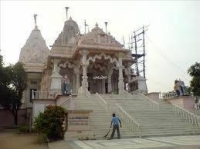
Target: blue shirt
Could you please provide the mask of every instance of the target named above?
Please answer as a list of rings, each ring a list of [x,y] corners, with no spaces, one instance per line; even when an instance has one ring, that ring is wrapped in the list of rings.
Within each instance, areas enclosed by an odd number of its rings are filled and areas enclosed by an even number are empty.
[[[115,117],[113,117],[111,122],[112,122],[113,125],[119,125],[119,119],[116,115]]]

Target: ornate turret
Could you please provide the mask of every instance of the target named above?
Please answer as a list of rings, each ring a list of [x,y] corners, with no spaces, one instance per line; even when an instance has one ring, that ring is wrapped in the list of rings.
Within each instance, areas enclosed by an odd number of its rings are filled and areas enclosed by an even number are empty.
[[[69,20],[68,17],[68,11],[69,7],[66,7],[66,17],[68,20],[66,21],[65,22],[64,26],[62,31],[56,40],[54,44],[54,45],[59,46],[67,46],[68,42],[72,40],[71,39],[72,37],[74,41],[74,39],[77,35],[78,34],[80,33],[78,25],[70,16]]]
[[[35,23],[35,27],[32,31],[30,35],[25,44],[21,50],[19,58],[19,61],[25,64],[28,63],[39,63],[43,64],[47,59],[49,52],[49,50],[47,46],[46,47],[46,43],[42,36],[40,31],[37,26],[37,22],[36,18],[37,16],[35,13],[34,17]]]
[[[77,23],[70,17],[69,20],[66,21],[63,29],[62,36],[62,45],[65,46],[66,46],[69,41],[72,37],[74,38],[79,32],[79,28]]]

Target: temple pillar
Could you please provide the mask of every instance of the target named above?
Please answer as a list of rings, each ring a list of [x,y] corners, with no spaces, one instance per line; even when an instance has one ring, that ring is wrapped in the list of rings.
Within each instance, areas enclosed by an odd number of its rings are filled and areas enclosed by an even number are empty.
[[[74,92],[78,93],[78,90],[80,86],[80,75],[79,66],[78,66],[76,67],[75,67],[74,71],[76,75],[76,91]]]
[[[118,86],[118,90],[119,92],[117,93],[122,94],[123,94],[124,86],[123,70],[122,60],[123,56],[124,55],[120,53],[118,56],[118,60],[119,64],[118,65],[119,71]]]
[[[112,88],[111,79],[113,71],[113,69],[110,69],[108,75],[108,93],[112,92]]]
[[[83,88],[82,93],[85,94],[86,94],[86,92],[88,89],[88,82],[87,78],[88,80],[87,73],[87,65],[88,67],[87,61],[87,57],[88,51],[84,50],[85,51],[81,51],[82,57],[82,68],[83,72],[82,81],[82,90]]]
[[[53,64],[53,69],[51,77],[51,80],[50,91],[53,91],[61,93],[61,81],[62,77],[59,73],[59,69],[58,64],[60,61],[61,60],[55,59],[52,60]]]
[[[105,94],[105,79],[102,79],[102,94]]]
[[[127,68],[128,72],[127,74],[128,78],[128,92],[130,92],[130,83],[129,83],[131,80],[131,67],[129,67]]]

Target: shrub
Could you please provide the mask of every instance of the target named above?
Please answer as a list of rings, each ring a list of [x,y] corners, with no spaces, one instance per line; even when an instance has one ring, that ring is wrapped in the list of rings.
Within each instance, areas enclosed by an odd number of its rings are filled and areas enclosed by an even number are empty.
[[[28,133],[29,132],[29,128],[28,125],[23,125],[25,126],[20,126],[18,130],[19,130],[20,133]]]
[[[65,116],[65,109],[59,106],[53,106],[49,105],[51,106],[47,106],[44,112],[39,114],[37,118],[36,118],[34,122],[34,126],[37,132],[45,134],[48,138],[61,139],[63,139],[64,135],[64,130],[62,126],[63,125],[63,121]]]
[[[30,130],[28,125],[22,125],[24,126],[20,126],[18,129],[20,134],[21,133],[33,133],[38,132],[34,129],[36,128],[31,127]]]

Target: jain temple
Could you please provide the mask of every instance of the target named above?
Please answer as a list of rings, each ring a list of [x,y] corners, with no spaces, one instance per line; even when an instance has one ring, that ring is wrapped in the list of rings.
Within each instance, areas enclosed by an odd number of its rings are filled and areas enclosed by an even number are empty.
[[[95,139],[102,138],[106,133],[110,125],[111,114],[114,112],[121,118],[123,127],[121,129],[121,133],[122,137],[160,136],[167,135],[181,135],[196,134],[200,133],[199,126],[199,122],[193,117],[191,117],[192,122],[181,117],[178,112],[179,107],[169,103],[164,100],[160,100],[156,93],[150,98],[147,91],[146,79],[135,74],[132,66],[136,61],[132,54],[131,50],[126,48],[119,42],[105,29],[105,31],[96,23],[91,31],[84,34],[80,32],[78,24],[70,16],[63,24],[63,29],[60,29],[60,34],[56,38],[50,49],[48,48],[40,30],[37,24],[37,17],[35,14],[35,26],[20,52],[19,61],[23,63],[28,76],[28,86],[23,95],[23,106],[32,108],[32,123],[39,112],[43,112],[47,105],[58,105],[67,109],[65,124],[66,133],[65,138],[86,138]]]

